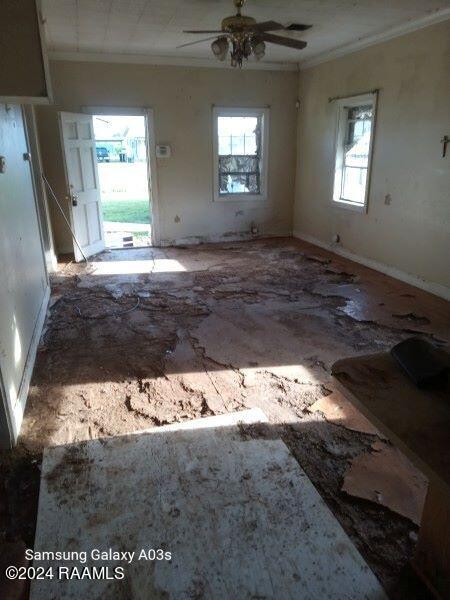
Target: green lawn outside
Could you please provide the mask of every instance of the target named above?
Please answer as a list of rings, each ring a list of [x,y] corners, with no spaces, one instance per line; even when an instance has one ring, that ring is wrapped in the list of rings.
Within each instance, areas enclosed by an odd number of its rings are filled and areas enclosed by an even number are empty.
[[[125,223],[136,223],[149,224],[150,222],[149,202],[146,200],[110,200],[102,200],[103,217],[104,221]]]

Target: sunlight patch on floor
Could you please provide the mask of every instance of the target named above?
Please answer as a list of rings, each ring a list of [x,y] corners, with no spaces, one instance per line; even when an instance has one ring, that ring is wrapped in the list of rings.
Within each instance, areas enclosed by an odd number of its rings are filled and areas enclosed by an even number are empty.
[[[173,272],[182,272],[186,271],[185,267],[178,261],[173,259],[150,259],[148,260],[116,261],[109,261],[91,262],[92,268],[91,275],[102,276],[116,275],[143,274]]]

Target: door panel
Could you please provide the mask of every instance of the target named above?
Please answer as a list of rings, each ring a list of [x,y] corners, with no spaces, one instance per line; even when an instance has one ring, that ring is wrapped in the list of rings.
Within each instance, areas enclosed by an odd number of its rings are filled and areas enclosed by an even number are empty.
[[[79,192],[83,191],[83,185],[81,167],[80,151],[79,148],[69,148],[69,158],[68,171],[70,174],[70,186],[73,191]]]
[[[102,239],[102,230],[99,223],[95,213],[96,209],[95,205],[92,203],[86,205],[85,209],[87,214],[86,221],[88,225],[89,233],[89,239],[93,240],[94,242]]]
[[[94,156],[94,150],[91,148],[81,148],[81,159],[82,171],[84,182],[84,191],[94,190],[97,188],[96,177],[96,160]]]
[[[66,173],[68,184],[68,196],[70,197],[72,222],[75,235],[85,255],[90,256],[101,251],[105,248],[100,194],[96,155],[96,150],[92,119],[91,115],[71,113],[60,113],[61,128],[66,167]],[[74,245],[75,261],[81,261],[83,257],[75,242]]]

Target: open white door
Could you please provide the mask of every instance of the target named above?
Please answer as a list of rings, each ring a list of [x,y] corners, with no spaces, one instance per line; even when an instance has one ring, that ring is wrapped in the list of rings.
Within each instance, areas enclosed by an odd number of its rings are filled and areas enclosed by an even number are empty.
[[[86,257],[102,251],[105,247],[98,172],[97,167],[96,149],[92,115],[60,112],[60,122],[65,159],[66,175],[69,188],[68,195],[70,200],[72,223],[75,235]],[[75,259],[78,263],[83,257],[75,241],[74,248]]]

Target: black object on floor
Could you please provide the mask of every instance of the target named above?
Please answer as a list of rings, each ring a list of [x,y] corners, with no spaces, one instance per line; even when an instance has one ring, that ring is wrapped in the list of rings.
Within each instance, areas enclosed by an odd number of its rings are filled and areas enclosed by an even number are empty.
[[[420,388],[444,389],[448,383],[448,375],[450,371],[450,355],[423,339],[415,337],[402,341],[391,349],[391,354],[414,383]]]

